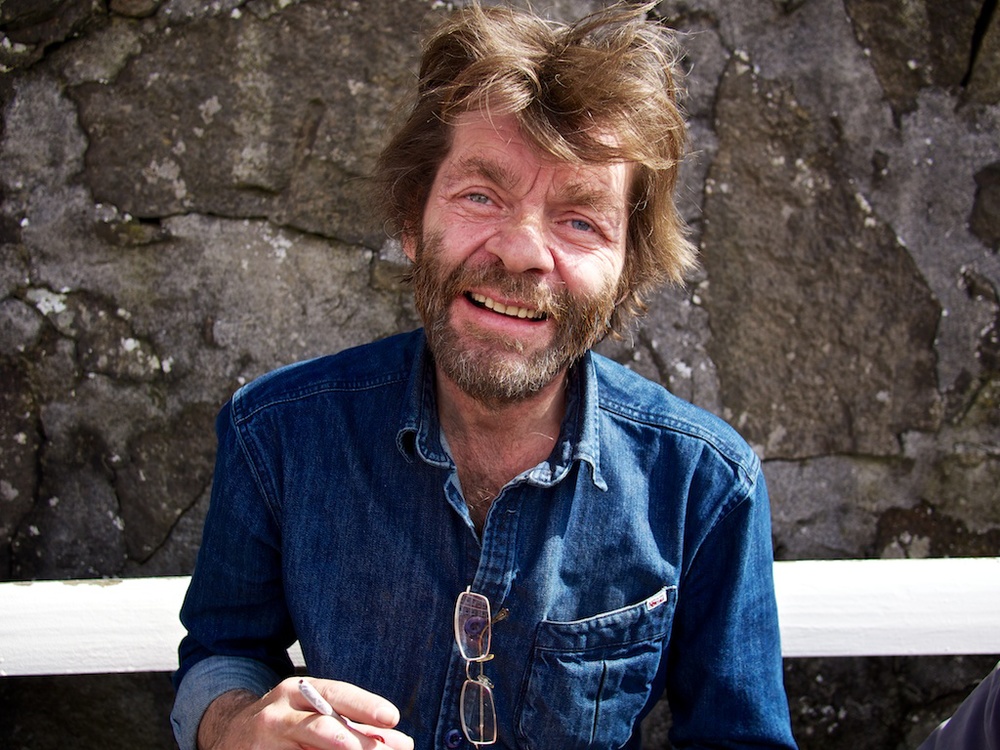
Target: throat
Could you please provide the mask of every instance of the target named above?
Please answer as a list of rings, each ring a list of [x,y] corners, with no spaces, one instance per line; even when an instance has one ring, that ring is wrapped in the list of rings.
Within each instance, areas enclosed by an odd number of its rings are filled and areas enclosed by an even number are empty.
[[[438,412],[442,431],[458,473],[458,478],[467,506],[478,530],[482,529],[491,506],[505,485],[523,472],[536,466],[549,457],[558,438],[565,409],[565,377],[560,377],[533,398],[496,410],[490,409],[466,394],[439,371],[437,375],[437,394]]]
[[[483,487],[467,486],[462,482],[463,493],[470,516],[477,531],[481,534],[485,525],[486,518],[499,492]]]
[[[548,457],[552,449],[553,440],[547,439],[541,442],[525,441],[513,447],[509,444],[502,446],[493,441],[479,442],[474,440],[452,443],[452,456],[457,468],[459,483],[469,512],[477,531],[482,532],[489,511],[505,485],[525,471],[537,465]],[[524,450],[531,444],[532,450]]]

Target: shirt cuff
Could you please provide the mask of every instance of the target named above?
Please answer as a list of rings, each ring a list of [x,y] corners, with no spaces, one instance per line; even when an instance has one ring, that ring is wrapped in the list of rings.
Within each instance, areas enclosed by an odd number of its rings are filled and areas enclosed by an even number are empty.
[[[184,677],[178,689],[171,714],[172,729],[180,750],[197,750],[197,733],[202,718],[209,705],[219,696],[229,691],[239,689],[247,690],[259,696],[263,695],[281,680],[280,676],[263,663],[243,657],[223,656],[211,656],[193,665]]]

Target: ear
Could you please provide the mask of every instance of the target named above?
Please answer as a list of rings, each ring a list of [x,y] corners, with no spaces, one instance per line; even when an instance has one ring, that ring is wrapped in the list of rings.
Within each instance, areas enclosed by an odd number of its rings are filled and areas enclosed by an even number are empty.
[[[418,243],[416,237],[412,231],[408,229],[404,229],[400,235],[401,244],[404,253],[412,262],[416,262],[416,252]]]

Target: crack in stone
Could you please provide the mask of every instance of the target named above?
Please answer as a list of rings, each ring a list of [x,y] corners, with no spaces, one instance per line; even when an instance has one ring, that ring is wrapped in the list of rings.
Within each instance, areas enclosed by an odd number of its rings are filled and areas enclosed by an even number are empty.
[[[982,45],[996,11],[999,0],[984,0],[983,4],[975,25],[971,46],[969,65],[961,81],[962,89],[967,88],[971,80]]]

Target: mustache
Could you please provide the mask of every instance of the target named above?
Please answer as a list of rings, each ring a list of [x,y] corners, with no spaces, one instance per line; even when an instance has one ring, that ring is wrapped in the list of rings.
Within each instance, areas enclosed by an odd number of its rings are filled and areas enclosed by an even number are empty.
[[[462,263],[446,273],[436,253],[440,240],[434,235],[418,245],[414,262],[404,275],[404,281],[433,309],[443,308],[459,296],[463,296],[476,287],[488,289],[492,295],[501,296],[517,301],[519,305],[534,308],[549,318],[561,319],[569,315],[574,307],[574,296],[563,286],[557,289],[553,289],[529,273],[510,273],[500,264],[475,264]]]
[[[615,287],[607,287],[587,293],[574,293],[561,281],[546,281],[532,272],[511,272],[499,261],[461,262],[448,270],[442,259],[443,236],[438,232],[430,232],[418,239],[414,260],[404,277],[415,293],[415,300],[426,325],[431,328],[448,324],[444,312],[456,298],[467,296],[473,289],[492,296],[502,296],[524,307],[534,308],[557,324],[560,337],[582,342],[589,348],[602,339],[609,329],[611,317],[617,304]]]
[[[533,308],[548,317],[559,319],[565,316],[572,303],[571,294],[565,289],[555,290],[528,274],[512,274],[498,265],[481,265],[469,267],[463,264],[452,271],[444,281],[443,292],[449,300],[466,293],[475,288],[487,289],[489,296],[500,296],[515,301],[520,306]]]

